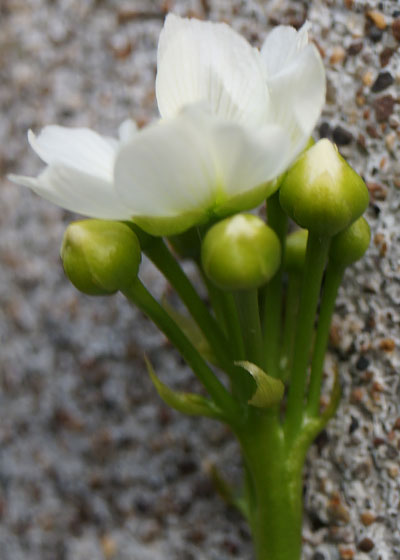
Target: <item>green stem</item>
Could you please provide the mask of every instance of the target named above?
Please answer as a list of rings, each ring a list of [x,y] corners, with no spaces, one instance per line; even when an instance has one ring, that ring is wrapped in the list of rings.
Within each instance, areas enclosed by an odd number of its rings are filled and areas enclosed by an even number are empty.
[[[156,325],[169,339],[176,348],[191,367],[198,378],[212,397],[217,405],[230,416],[233,422],[237,414],[237,406],[231,395],[217,378],[204,360],[184,334],[164,309],[152,296],[138,278],[137,278],[129,288],[123,292],[125,296],[150,318]]]
[[[232,362],[225,365],[225,370],[229,377],[231,382],[231,387],[233,395],[241,402],[246,402],[254,392],[255,388],[254,380],[240,367],[234,366],[233,361],[246,360],[246,352],[243,339],[238,311],[232,294],[221,290],[217,287],[207,278],[202,269],[200,263],[198,263],[199,268],[208,291],[212,306],[216,314],[219,313],[219,320],[223,327],[227,336],[231,354]]]
[[[279,377],[279,357],[282,314],[282,287],[283,265],[285,239],[288,223],[288,219],[285,213],[283,212],[279,202],[279,191],[278,191],[267,200],[267,212],[268,224],[276,233],[280,239],[282,252],[281,259],[281,265],[278,271],[265,288],[265,295],[263,316],[264,346],[265,359],[264,366],[269,375],[275,377]]]
[[[199,265],[200,270],[205,284],[207,288],[211,303],[215,313],[223,327],[227,337],[232,356],[234,360],[241,360],[245,359],[245,351],[243,339],[241,331],[239,317],[234,298],[232,294],[221,290],[213,284],[206,276]]]
[[[234,296],[229,293],[220,293],[220,299],[222,310],[225,319],[226,327],[226,331],[229,343],[232,350],[232,353],[235,360],[242,360],[246,358],[244,340],[242,334],[239,315]]]
[[[201,299],[179,264],[161,239],[156,239],[145,248],[145,253],[175,289],[178,294],[209,343],[215,355],[222,365],[230,362],[230,349],[227,341],[215,320],[210,314],[205,304]]]
[[[298,302],[300,286],[300,280],[298,272],[290,272],[289,275],[286,295],[285,308],[285,314],[283,332],[282,349],[281,353],[282,357],[285,361],[282,365],[282,371],[281,375],[284,379],[288,379],[288,373],[289,373],[293,362],[292,358],[295,330],[297,313],[298,311]]]
[[[251,290],[243,290],[234,292],[234,296],[239,316],[246,354],[246,359],[262,367],[262,335],[259,311],[258,296],[258,292],[255,288]]]
[[[219,327],[228,338],[229,340],[228,331],[228,322],[227,320],[223,302],[223,298],[221,292],[207,277],[202,269],[201,262],[197,262],[198,268],[202,278],[207,290],[209,301]]]
[[[319,412],[319,404],[322,381],[323,369],[325,355],[329,337],[329,330],[339,287],[341,283],[344,271],[343,267],[339,267],[329,263],[327,269],[321,302],[317,329],[313,353],[307,411],[310,416],[317,416]]]
[[[276,191],[267,201],[267,213],[268,225],[275,231],[281,242],[284,247],[285,237],[287,232],[288,222],[288,218],[282,209],[279,200],[279,191]]]
[[[292,441],[301,426],[304,410],[304,400],[307,377],[308,362],[313,334],[313,330],[318,303],[322,279],[330,243],[330,238],[317,236],[309,231],[305,264],[302,281],[300,301],[296,329],[293,357],[293,365],[289,390],[285,426],[288,442]]]
[[[237,436],[240,442],[244,460],[255,491],[255,503],[251,506],[250,517],[250,525],[252,530],[256,555],[257,560],[300,560],[301,554],[302,506],[302,468],[305,453],[298,453],[294,456],[288,454],[284,439],[283,431],[276,414],[268,411],[259,412],[253,410],[245,427]]]

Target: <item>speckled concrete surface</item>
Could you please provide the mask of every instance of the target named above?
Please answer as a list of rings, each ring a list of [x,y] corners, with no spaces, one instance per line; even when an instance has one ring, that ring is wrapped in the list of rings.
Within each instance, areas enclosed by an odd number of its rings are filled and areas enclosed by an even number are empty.
[[[394,560],[400,557],[399,503],[400,396],[399,371],[400,272],[399,267],[400,164],[399,159],[400,8],[397,1],[325,0],[302,1],[278,0],[103,1],[99,0],[1,0],[0,5],[0,254],[0,545],[2,560],[197,560],[252,559],[251,543],[246,525],[216,497],[207,475],[207,464],[217,462],[232,480],[239,474],[237,448],[226,429],[209,421],[184,418],[170,411],[159,401],[145,373],[142,356],[145,349],[162,378],[176,388],[194,388],[190,372],[151,325],[119,297],[92,299],[79,295],[63,277],[58,252],[64,229],[72,216],[5,180],[6,172],[37,173],[41,164],[27,148],[26,130],[52,123],[92,127],[111,135],[128,115],[144,125],[156,116],[154,89],[156,44],[166,10],[229,22],[258,46],[272,24],[287,23],[299,26],[306,17],[313,23],[312,33],[327,66],[328,100],[315,136],[332,136],[343,153],[367,181],[372,198],[368,216],[374,238],[367,257],[347,273],[334,318],[330,363],[338,363],[344,395],[338,414],[310,451],[305,477],[304,559]],[[164,283],[146,263],[141,274],[156,294],[164,291]]]

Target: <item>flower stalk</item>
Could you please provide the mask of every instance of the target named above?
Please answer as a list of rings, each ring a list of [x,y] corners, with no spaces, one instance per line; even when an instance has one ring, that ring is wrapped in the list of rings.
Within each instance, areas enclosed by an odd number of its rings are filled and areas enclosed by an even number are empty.
[[[281,339],[282,307],[282,283],[285,243],[285,238],[288,226],[288,217],[282,210],[279,201],[279,191],[268,199],[267,208],[267,215],[268,223],[278,236],[282,248],[281,265],[277,273],[266,286],[264,292],[264,314],[263,326],[264,348],[264,365],[269,374],[275,377],[279,377],[279,354]]]
[[[218,360],[225,364],[230,358],[231,351],[226,338],[214,318],[209,312],[207,308],[183,270],[179,263],[173,256],[164,242],[161,238],[155,238],[153,242],[144,250],[145,253],[174,288],[189,312],[209,342]]]
[[[330,325],[335,305],[337,295],[343,276],[344,268],[335,266],[330,264],[327,269],[323,291],[315,339],[314,348],[311,365],[310,382],[307,407],[307,413],[314,417],[318,415],[320,405],[319,403],[321,391],[324,360],[328,342]]]
[[[245,353],[247,359],[257,365],[262,366],[262,334],[259,309],[258,296],[258,290],[245,290],[236,292],[234,296],[240,320],[241,330],[243,334]]]
[[[214,374],[202,357],[193,346],[180,329],[163,308],[153,297],[140,281],[138,278],[130,286],[123,291],[128,300],[134,304],[150,318],[157,326],[171,341],[191,367],[201,382],[213,398],[215,402],[222,410],[226,412],[231,421],[235,423],[235,416],[237,413],[237,407],[234,400]]]
[[[310,233],[308,238],[306,259],[301,289],[301,293],[296,323],[295,338],[293,354],[293,364],[287,404],[286,431],[288,438],[291,442],[300,428],[303,417],[305,393],[309,358],[311,347],[315,317],[319,299],[321,284],[329,249],[330,238],[317,236]]]

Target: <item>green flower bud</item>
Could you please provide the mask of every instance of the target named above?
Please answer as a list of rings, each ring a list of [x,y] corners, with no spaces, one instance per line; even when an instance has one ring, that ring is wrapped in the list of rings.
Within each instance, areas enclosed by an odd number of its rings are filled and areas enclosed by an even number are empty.
[[[287,236],[286,241],[284,259],[284,266],[286,270],[298,272],[302,270],[304,266],[305,260],[308,236],[308,230],[300,229],[293,232]]]
[[[273,194],[280,188],[281,184],[286,176],[287,170],[284,171],[284,172],[268,183],[268,185],[269,185],[267,198],[268,198]],[[315,144],[314,138],[310,137],[304,149],[300,154],[299,157],[306,151]]]
[[[322,139],[304,153],[295,163],[286,175],[280,189],[280,201],[281,205],[288,215],[298,224],[316,235],[325,236],[332,236],[345,228],[357,219],[364,212],[368,205],[369,199],[368,191],[364,182],[361,178],[348,164],[339,153],[335,145],[326,139]]]
[[[128,288],[137,275],[141,258],[140,247],[137,237],[127,225],[119,222],[93,219],[75,222],[70,224],[65,232],[61,249],[61,256],[65,272],[72,284],[83,293],[90,295],[110,295],[121,289]]]
[[[331,243],[329,257],[332,262],[345,267],[360,259],[364,254],[369,246],[371,235],[369,226],[366,220],[362,217],[361,217],[344,230],[342,231],[333,238]]]
[[[237,290],[257,288],[267,282],[276,272],[280,264],[281,254],[280,242],[274,231],[259,218],[250,214],[238,214],[216,224],[209,229],[203,241],[201,253],[202,264],[204,271],[211,281],[221,288],[229,290]]]

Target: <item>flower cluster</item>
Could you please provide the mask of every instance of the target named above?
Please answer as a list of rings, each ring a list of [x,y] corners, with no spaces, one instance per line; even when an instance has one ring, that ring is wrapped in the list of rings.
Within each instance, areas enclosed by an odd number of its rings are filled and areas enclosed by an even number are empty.
[[[47,126],[37,137],[29,131],[29,143],[47,166],[37,178],[14,176],[10,178],[62,207],[96,219],[72,223],[65,232],[61,253],[65,273],[78,290],[90,295],[110,295],[118,291],[145,313],[173,344],[207,391],[208,396],[172,390],[160,380],[146,359],[148,371],[161,398],[172,407],[186,414],[206,416],[227,423],[238,439],[246,467],[242,491],[237,493],[219,478],[223,496],[247,518],[253,534],[256,558],[301,559],[302,468],[307,449],[335,412],[341,394],[337,378],[333,383],[328,406],[320,408],[325,355],[337,293],[346,267],[362,257],[370,242],[370,229],[362,215],[368,205],[368,191],[362,178],[349,166],[332,143],[324,139],[313,145],[309,137],[322,109],[325,95],[325,74],[316,46],[308,42],[307,23],[298,31],[290,27],[276,26],[259,51],[226,25],[168,16],[159,40],[156,91],[161,118],[141,131],[130,120],[121,124],[118,140],[101,136],[90,130]],[[166,299],[157,302],[138,275],[142,253],[153,262],[175,291],[188,313],[175,309]],[[192,259],[199,269],[208,298],[206,304],[178,262],[177,254]],[[266,219],[247,212],[267,198]]]
[[[169,235],[179,233],[214,216],[219,217],[255,207],[277,188],[273,180],[289,166],[304,148],[319,115],[325,98],[325,76],[321,59],[316,47],[308,42],[307,23],[298,31],[291,27],[278,26],[269,35],[260,50],[252,47],[245,39],[224,23],[215,23],[182,18],[169,13],[159,39],[156,92],[161,119],[140,131],[132,121],[121,124],[118,140],[102,136],[88,129],[46,126],[37,137],[30,131],[28,136],[31,146],[47,166],[37,178],[12,175],[12,180],[31,189],[48,200],[67,209],[89,217],[133,221],[146,231],[155,235]]]

